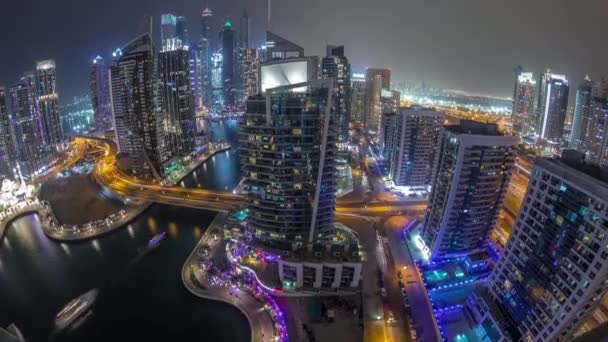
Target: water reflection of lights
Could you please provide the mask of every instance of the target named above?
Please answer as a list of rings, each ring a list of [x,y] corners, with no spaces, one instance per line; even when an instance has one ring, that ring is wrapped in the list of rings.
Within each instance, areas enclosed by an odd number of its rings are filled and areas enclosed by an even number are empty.
[[[171,221],[168,225],[168,230],[169,236],[173,237],[173,238],[177,236],[178,232],[178,227],[176,223],[172,222]]]
[[[60,245],[61,247],[67,255],[71,255],[71,252],[69,248],[69,247],[70,246],[65,243],[61,243]]]
[[[200,227],[196,226],[195,226],[193,230],[193,234],[196,239],[200,239],[200,238],[202,235],[202,231]]]
[[[149,217],[148,220],[148,228],[151,233],[156,234],[157,234],[158,230],[155,219],[153,217]]]
[[[127,229],[128,231],[129,236],[132,238],[134,238],[134,233],[133,226],[130,224],[129,224]]]
[[[100,254],[102,253],[99,243],[97,239],[96,239],[92,241],[92,244],[95,250]]]

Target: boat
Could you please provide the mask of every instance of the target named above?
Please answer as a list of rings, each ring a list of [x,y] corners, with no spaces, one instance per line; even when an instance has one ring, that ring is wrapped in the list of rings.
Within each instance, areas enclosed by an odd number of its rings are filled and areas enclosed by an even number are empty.
[[[93,289],[74,299],[65,305],[60,312],[55,315],[55,331],[61,331],[69,327],[77,320],[84,315],[90,312],[90,308],[94,303],[98,295],[99,291],[98,289]]]
[[[156,235],[152,238],[149,240],[148,247],[154,247],[158,246],[161,241],[165,238],[166,234],[166,232],[162,232],[162,233]]]

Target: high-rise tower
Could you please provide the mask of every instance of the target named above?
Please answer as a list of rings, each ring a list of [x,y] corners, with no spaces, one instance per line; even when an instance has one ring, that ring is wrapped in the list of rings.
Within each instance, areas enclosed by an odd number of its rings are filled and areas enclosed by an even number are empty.
[[[381,89],[390,90],[390,69],[367,68],[365,76],[366,80],[366,93],[365,100],[366,106],[364,122],[367,129],[377,131],[379,127],[380,123],[382,109],[381,108]]]
[[[536,113],[535,109],[536,93],[536,80],[535,80],[532,72],[518,72],[516,76],[512,114],[513,132],[520,137],[528,136],[535,131]]]
[[[63,142],[63,130],[61,123],[59,112],[58,95],[56,84],[56,72],[54,59],[37,62],[35,73],[35,81],[36,109],[38,112],[41,128],[41,132],[42,141],[51,148],[55,148],[59,144]]]
[[[229,108],[234,108],[236,96],[236,77],[235,73],[236,61],[236,49],[237,45],[236,36],[236,31],[232,30],[232,25],[230,21],[226,21],[220,34],[221,49],[222,57],[222,75],[223,85],[224,105]]]
[[[568,82],[565,76],[554,74],[549,69],[545,73],[541,74],[539,85],[539,93],[537,109],[536,124],[536,133],[539,138],[550,143],[558,144],[562,141],[564,129],[564,125],[568,102],[569,87]]]
[[[587,75],[577,89],[575,104],[573,115],[573,120],[569,144],[570,148],[578,150],[581,150],[586,137],[588,127],[591,103],[592,99],[592,83],[589,77]]]
[[[350,64],[344,54],[344,46],[335,46],[329,45],[327,48],[327,55],[322,59],[321,68],[321,74],[323,78],[331,78],[335,80],[334,97],[334,111],[337,131],[338,129],[338,139],[339,145],[344,145],[348,140],[348,128],[351,110],[350,108],[351,84],[350,78],[351,74]]]
[[[484,124],[463,119],[460,124],[445,126],[438,149],[439,157],[433,178],[433,183],[423,231],[421,235],[430,250],[433,259],[469,254],[485,248],[486,241],[494,226],[503,202],[511,174],[511,170],[514,165],[518,139],[512,136],[504,136],[499,133],[496,124]]]
[[[141,177],[158,176],[162,164],[166,159],[164,130],[162,124],[162,119],[155,105],[154,91],[156,79],[155,74],[154,51],[151,38],[147,33],[136,38],[121,49],[115,52],[116,58],[110,69],[110,90],[112,98],[112,107],[117,138],[120,152],[129,155],[131,173]]]
[[[95,118],[95,126],[97,131],[101,133],[113,130],[114,128],[110,94],[110,88],[108,74],[108,67],[101,56],[97,56],[93,61],[90,74],[90,88],[91,100]]]
[[[0,87],[0,180],[3,176],[11,179],[13,176],[12,166],[15,155],[13,140],[14,141],[12,132],[11,121],[9,115],[7,103],[6,90],[4,87]]]

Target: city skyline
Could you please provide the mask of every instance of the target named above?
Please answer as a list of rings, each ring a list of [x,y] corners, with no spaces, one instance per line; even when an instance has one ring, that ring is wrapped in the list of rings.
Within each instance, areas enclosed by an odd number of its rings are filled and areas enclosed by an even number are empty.
[[[302,45],[309,55],[324,56],[325,43],[343,45],[355,72],[362,72],[366,66],[392,68],[393,82],[404,81],[424,82],[436,87],[511,97],[513,68],[519,64],[537,74],[549,67],[577,85],[587,73],[594,79],[607,73],[599,58],[593,58],[608,53],[606,46],[591,43],[601,40],[601,13],[608,11],[608,4],[599,0],[586,1],[584,5],[563,0],[509,3],[503,5],[482,3],[478,1],[407,3],[395,3],[390,1],[345,5],[345,0],[334,0],[328,3],[314,1],[301,4],[296,1],[276,2],[272,4],[271,30]],[[160,50],[160,14],[170,13],[187,17],[190,40],[200,36],[199,17],[203,3],[180,1],[131,2],[127,5],[120,4],[121,11],[113,11],[112,3],[98,1],[84,4],[64,0],[51,3],[36,4],[36,11],[31,11],[29,2],[9,3],[7,13],[16,13],[0,23],[0,29],[7,31],[20,27],[12,48],[15,54],[0,57],[0,84],[8,85],[18,77],[21,70],[28,70],[32,62],[51,58],[56,60],[60,101],[84,94],[88,88],[87,76],[91,60],[99,54],[103,57],[149,27],[144,17],[151,14],[154,19],[154,41]],[[244,7],[248,9],[251,20],[251,45],[260,46],[263,41],[267,14],[265,1],[206,1],[214,13],[213,26],[216,35],[225,19],[238,23]],[[24,26],[18,23],[19,14],[31,15],[30,25]],[[82,14],[66,20],[55,20],[67,11]],[[431,25],[424,19],[430,16],[437,19]],[[554,22],[566,23],[562,25],[541,25]],[[309,10],[323,6],[325,11]],[[361,20],[369,20],[365,25],[360,25]],[[312,19],[317,25],[307,25]],[[475,29],[483,24],[484,30]],[[571,103],[575,95],[570,92]],[[523,8],[527,11],[514,11]]]

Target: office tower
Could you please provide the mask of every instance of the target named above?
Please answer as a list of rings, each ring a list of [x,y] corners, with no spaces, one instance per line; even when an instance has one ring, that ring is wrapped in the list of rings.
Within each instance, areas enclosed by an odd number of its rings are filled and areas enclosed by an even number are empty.
[[[236,62],[235,64],[236,52],[236,33],[232,28],[231,21],[226,21],[224,24],[223,29],[220,33],[220,37],[222,58],[222,71],[223,87],[224,105],[229,108],[233,109],[235,105],[236,92],[235,83],[236,82],[235,75],[235,70]]]
[[[12,163],[14,156],[13,136],[12,131],[7,104],[6,91],[4,87],[0,87],[0,180],[4,177],[9,178],[13,178]]]
[[[239,47],[243,49],[248,49],[249,47],[249,43],[251,26],[251,22],[248,13],[249,12],[245,9],[240,19],[239,36]]]
[[[365,127],[370,130],[377,131],[379,126],[381,116],[381,89],[390,89],[390,69],[367,68],[365,77],[366,81],[366,93],[365,97],[366,107],[364,121]]]
[[[269,61],[275,59],[300,58],[304,57],[304,48],[270,31],[266,31],[266,41],[264,47],[264,55],[261,61]]]
[[[211,26],[212,11],[207,8],[201,11],[201,35],[196,45],[196,49],[195,53],[196,57],[196,65],[197,89],[195,89],[195,100],[197,108],[206,108],[210,111],[212,102],[211,67],[212,69],[213,40]]]
[[[183,45],[189,46],[189,38],[188,33],[187,20],[185,16],[177,16],[176,18],[175,33],[175,38],[181,40]]]
[[[547,341],[569,341],[576,328],[599,303],[608,286],[605,276],[608,272],[608,247],[605,240],[606,220],[605,210],[608,206],[608,187],[607,170],[585,163],[583,154],[573,150],[564,150],[561,158],[538,158],[534,165],[526,194],[512,233],[487,285],[491,297],[521,336],[513,336],[512,340]]]
[[[90,74],[90,90],[92,106],[94,113],[96,131],[101,133],[113,130],[114,128],[110,96],[110,90],[108,74],[108,67],[101,56],[97,56],[93,61]]]
[[[523,137],[532,134],[534,130],[536,118],[535,106],[536,96],[536,80],[535,80],[532,72],[518,72],[516,75],[512,113],[511,117],[513,126],[513,131],[516,136]]]
[[[365,105],[366,87],[365,74],[357,74],[353,73],[351,79],[351,120],[355,123],[364,123],[366,106]]]
[[[396,186],[429,187],[432,182],[433,173],[439,157],[438,147],[443,133],[442,129],[445,117],[444,113],[429,109],[415,107],[413,108],[401,108],[396,116],[396,121],[394,125],[393,140],[389,158],[392,158],[390,171],[393,182]]]
[[[189,50],[187,46],[182,45],[182,41],[178,39],[169,40],[158,56],[158,74],[160,90],[160,103],[166,140],[166,149],[172,158],[187,156],[194,151],[195,145],[196,121],[195,122],[194,100],[190,80],[190,71]]]
[[[322,59],[321,68],[321,74],[323,78],[330,78],[334,79],[336,83],[333,96],[334,102],[334,111],[336,122],[336,127],[338,131],[338,137],[339,147],[348,142],[348,127],[351,113],[350,106],[351,84],[350,77],[351,73],[350,68],[350,64],[344,54],[344,46],[335,46],[327,45],[327,55]]]
[[[389,150],[393,147],[387,144],[385,140],[389,139],[392,134],[389,130],[394,130],[394,126],[387,125],[387,123],[382,121],[386,118],[384,118],[384,114],[393,113],[397,113],[400,103],[400,93],[397,91],[393,91],[382,89],[380,96],[380,122],[378,128],[378,138],[381,144],[381,152],[383,156],[388,158],[390,154],[390,150],[388,154],[384,154],[384,148],[388,146]]]
[[[564,75],[553,74],[549,69],[545,73],[541,74],[539,85],[539,94],[537,106],[536,127],[536,133],[540,139],[544,140],[550,143],[558,144],[561,143],[563,136],[564,124],[568,102],[569,85],[567,80]]]
[[[379,131],[381,133],[379,136],[380,149],[380,153],[383,159],[390,162],[392,155],[394,139],[397,121],[397,112],[390,112],[388,113],[383,113],[381,116],[381,123]]]
[[[223,62],[222,64],[223,57],[221,53],[217,52],[212,54],[211,61],[210,77],[211,87],[211,96],[210,107],[207,108],[213,113],[217,114],[221,113],[224,103],[223,87],[224,87],[222,67],[223,67]]]
[[[591,101],[589,107],[589,116],[586,133],[582,142],[582,147],[581,152],[586,153],[587,160],[592,163],[602,166],[608,166],[608,79],[603,78],[593,83],[591,90]]]
[[[51,150],[57,148],[63,141],[63,131],[59,114],[58,95],[56,85],[56,72],[54,59],[37,62],[35,73],[36,110],[39,111],[39,117],[41,128],[41,134],[42,140]]]
[[[35,78],[34,73],[26,73],[8,89],[9,121],[13,131],[14,147],[15,151],[14,164],[18,168],[21,175],[26,179],[30,179],[44,171],[48,164],[49,160],[51,146],[46,144],[42,138],[42,128],[40,114],[36,109],[36,91]]]
[[[592,83],[588,75],[582,82],[577,89],[574,111],[573,114],[572,125],[569,143],[569,148],[575,149],[581,151],[587,132],[587,126],[589,122],[589,117],[592,98]]]
[[[259,50],[256,48],[248,48],[244,50],[245,54],[241,74],[242,74],[244,90],[243,101],[250,97],[259,94],[259,81],[260,63],[260,59]]]
[[[500,134],[495,124],[485,124],[463,119],[459,125],[444,126],[437,152],[439,155],[437,165],[433,174],[433,184],[423,230],[421,236],[431,252],[431,257],[435,259],[472,253],[485,247],[486,240],[494,226],[505,195],[514,162],[518,140],[515,136],[504,136]],[[394,156],[400,155],[395,151]]]
[[[121,49],[117,50],[116,57],[109,71],[110,85],[110,91],[112,98],[112,107],[115,125],[115,129],[120,152],[128,155],[130,163],[130,171],[135,175],[141,177],[153,176],[158,178],[161,167],[166,158],[164,131],[162,125],[162,119],[155,103],[154,90],[156,86],[154,50],[149,34],[144,34],[136,38]]]
[[[333,232],[335,201],[335,176],[336,134],[331,116],[331,88],[334,84],[330,79],[303,83],[281,85],[275,88],[267,88],[264,95],[258,95],[249,99],[239,134],[242,170],[247,191],[249,215],[247,224],[256,244],[266,248],[287,252],[323,241]],[[270,68],[268,72],[278,72],[279,68]]]
[[[161,17],[161,47],[164,47],[167,41],[176,38],[177,29],[176,28],[177,23],[177,19],[175,15],[171,14],[162,14]]]

